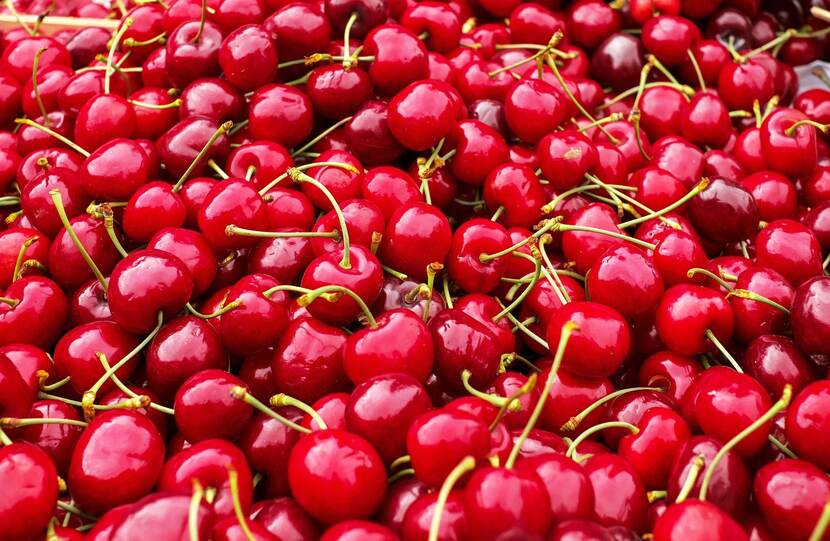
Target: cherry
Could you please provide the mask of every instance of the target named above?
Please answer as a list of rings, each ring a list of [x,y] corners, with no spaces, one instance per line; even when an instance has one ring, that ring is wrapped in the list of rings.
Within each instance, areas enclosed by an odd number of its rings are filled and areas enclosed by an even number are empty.
[[[208,118],[220,123],[229,120],[237,120],[244,116],[245,108],[244,96],[241,91],[231,84],[221,79],[215,78],[201,78],[190,83],[181,93],[179,111],[179,116],[183,119],[194,116],[200,116]]]
[[[762,123],[759,136],[764,159],[773,170],[786,175],[796,177],[810,174],[815,169],[817,156],[815,127],[798,123],[807,119],[806,115],[795,109],[779,108],[769,114]]]
[[[336,119],[342,119],[354,113],[361,108],[364,102],[371,97],[372,84],[366,71],[357,67],[352,67],[347,70],[341,65],[330,65],[317,68],[311,72],[306,87],[309,98],[314,106],[314,110],[327,118]]]
[[[738,339],[745,343],[763,334],[783,332],[787,322],[787,315],[781,308],[788,310],[791,306],[794,291],[785,278],[775,271],[758,267],[750,267],[739,274],[736,284],[737,294],[742,295],[749,291],[777,303],[780,307],[771,306],[759,300],[753,300],[751,292],[748,298],[738,296],[730,297],[730,302],[735,318],[735,331]]]
[[[773,78],[765,66],[753,58],[750,58],[744,62],[730,62],[725,64],[718,78],[718,92],[728,107],[733,110],[738,109],[751,110],[753,101],[757,100],[761,103],[766,103],[774,94],[775,90]]]
[[[566,370],[559,370],[544,407],[542,415],[542,426],[548,430],[560,431],[561,427],[574,416],[599,399],[613,391],[613,384],[606,378],[588,378],[572,374]],[[606,411],[606,407],[602,405],[583,419],[580,426],[588,428],[602,421]],[[543,381],[550,369],[546,367],[539,376]]]
[[[682,133],[690,142],[699,144],[712,146],[716,148],[723,148],[727,143],[732,133],[731,119],[726,105],[715,92],[705,91],[696,94],[684,109],[681,124]]]
[[[122,138],[116,138],[105,142],[90,155],[85,160],[79,172],[79,180],[82,187],[91,197],[106,201],[127,199],[140,187],[148,181],[151,174],[148,156],[137,142]]]
[[[427,266],[432,263],[444,263],[451,248],[452,236],[448,219],[433,206],[418,202],[401,207],[390,216],[383,238],[380,253],[382,260],[393,268],[416,279],[426,280]]]
[[[830,390],[825,382],[820,381],[811,384],[806,387],[798,394],[787,412],[786,431],[787,437],[792,448],[801,456],[823,469],[828,469],[828,462],[826,456],[816,450],[824,446],[823,438],[826,433],[825,428],[828,422],[827,411],[824,406],[830,397]]]
[[[0,116],[0,123],[7,125],[18,116],[21,108],[21,86],[19,82],[11,76],[3,75],[0,79]]]
[[[453,127],[447,137],[447,147],[456,151],[450,163],[453,175],[462,182],[477,186],[483,185],[487,177],[494,168],[509,160],[508,146],[500,134],[482,122],[475,120],[462,120]]]
[[[265,274],[247,275],[229,289],[225,301],[227,307],[236,302],[237,307],[227,311],[219,318],[218,331],[224,345],[229,352],[236,355],[249,355],[263,348],[273,345],[282,333],[288,322],[288,294],[279,291],[267,296],[263,293],[280,283]]]
[[[425,150],[437,144],[440,139],[444,137],[455,124],[457,113],[456,101],[449,86],[433,81],[419,81],[409,85],[395,95],[389,104],[389,128],[397,140],[406,148],[417,151]]]
[[[361,160],[368,165],[379,165],[391,163],[403,153],[404,149],[393,136],[388,125],[388,103],[378,100],[369,100],[353,116],[345,128],[345,138],[351,151]]]
[[[37,77],[38,95],[35,97],[33,80],[29,79],[23,87],[23,92],[21,99],[24,113],[31,118],[36,118],[45,114],[59,109],[58,96],[63,88],[74,73],[69,67],[54,65],[43,69],[38,69]]]
[[[286,538],[294,538],[301,541],[318,539],[320,534],[319,527],[302,509],[292,498],[279,498],[256,503],[252,515],[253,520],[264,525],[272,534]]]
[[[66,322],[68,303],[65,295],[56,283],[46,278],[32,276],[19,279],[11,284],[5,291],[3,296],[12,302],[13,306],[5,302],[0,305],[0,346],[15,343],[27,344],[46,349],[57,340]]]
[[[743,178],[740,182],[752,195],[758,207],[760,218],[765,221],[769,222],[779,219],[792,218],[796,212],[796,191],[794,186],[785,176],[772,172],[767,171],[753,174]]]
[[[267,230],[268,214],[262,197],[250,183],[238,178],[230,178],[216,184],[208,193],[199,209],[197,219],[201,232],[212,246],[222,249],[232,249],[253,245],[258,241],[257,237],[242,235],[228,235],[228,227],[232,225],[241,228],[253,230]]]
[[[289,493],[287,477],[287,465],[289,453],[300,437],[301,433],[288,426],[280,420],[264,414],[259,413],[254,416],[240,436],[238,444],[245,454],[253,468],[267,476],[267,494],[274,496],[284,495]],[[298,410],[291,408],[282,408],[278,410],[283,418],[295,423],[299,422],[302,418],[302,414]]]
[[[552,454],[546,454],[521,460],[516,466],[519,471],[534,471],[542,481],[549,499],[551,515],[554,521],[558,523],[573,519],[588,519],[593,516],[594,502],[594,496],[593,489],[586,475],[578,464],[562,455]]]
[[[724,539],[748,540],[749,538],[741,526],[726,513],[713,504],[705,501],[690,499],[667,507],[666,511],[657,519],[653,530],[655,539],[686,539],[693,541],[709,539],[712,534]],[[705,524],[706,533],[701,532],[701,526]]]
[[[218,130],[219,126],[211,119],[203,117],[191,117],[180,121],[157,140],[156,145],[161,161],[170,175],[180,178],[180,182],[184,183],[189,175],[199,175],[203,173],[208,159],[222,159],[229,151],[229,139],[225,133],[226,127]],[[203,156],[199,153],[208,147]]]
[[[454,233],[448,256],[448,271],[450,278],[467,292],[489,292],[496,288],[506,268],[507,260],[501,257],[491,257],[490,254],[498,253],[510,247],[510,240],[504,227],[491,221],[483,219],[474,219],[466,222]]]
[[[149,387],[166,400],[173,398],[177,390],[185,380],[197,373],[209,369],[221,369],[227,367],[227,357],[216,330],[210,323],[192,316],[185,316],[173,320],[163,326],[151,342],[146,355],[146,371]]]
[[[400,19],[400,23],[415,34],[419,34],[423,32],[428,32],[426,43],[428,49],[442,53],[448,53],[458,46],[461,35],[461,20],[459,15],[448,5],[438,2],[428,2],[408,6]]]
[[[21,39],[13,41],[3,48],[3,53],[0,59],[0,65],[3,73],[15,79],[22,84],[31,79],[33,61],[38,51],[42,49],[47,49],[40,55],[39,64],[41,69],[54,65],[71,67],[71,58],[64,45],[51,37],[41,36],[28,36]]]
[[[416,80],[425,78],[428,68],[426,47],[416,35],[404,27],[393,24],[384,24],[374,28],[365,38],[363,54],[376,57],[369,69],[369,76],[375,87],[386,94],[393,94]]]
[[[10,344],[0,348],[0,359],[4,358],[9,361],[23,379],[24,383],[29,387],[34,395],[40,388],[40,376],[37,371],[43,370],[51,374],[52,370],[52,362],[50,357],[44,351],[37,347],[24,344]],[[49,383],[54,382],[50,378]]]
[[[252,502],[252,477],[244,454],[234,445],[223,440],[209,439],[194,444],[190,447],[174,455],[165,463],[160,475],[158,483],[159,490],[192,494],[193,482],[199,482],[204,489],[212,489],[216,492],[211,503],[218,518],[232,517],[234,513],[234,507],[229,476],[229,468],[236,472],[238,485],[237,492],[242,510],[247,512]]]
[[[555,189],[564,191],[573,188],[583,182],[585,174],[600,165],[600,160],[597,146],[586,136],[576,131],[566,130],[567,131],[550,133],[544,136],[537,147],[537,155],[541,169],[546,178]]]
[[[559,228],[563,229],[562,238],[562,251],[568,259],[574,261],[576,270],[580,272],[586,272],[593,267],[607,249],[621,243],[617,238],[589,231],[573,230]],[[591,203],[568,216],[565,222],[569,225],[590,227],[596,229],[602,229],[614,233],[621,234],[621,230],[617,226],[620,220],[610,207],[601,203]]]
[[[279,58],[285,60],[301,58],[308,54],[324,50],[328,46],[331,36],[331,26],[321,6],[314,4],[291,3],[281,7],[277,10],[263,22],[264,29],[275,38]]]
[[[278,390],[306,402],[314,401],[331,392],[339,391],[345,387],[348,381],[344,373],[343,356],[347,335],[343,330],[328,325],[315,318],[303,316],[291,321],[286,328],[275,349],[272,364],[273,371]]]
[[[138,241],[149,241],[157,232],[165,227],[178,227],[183,226],[186,218],[186,209],[184,204],[178,196],[172,191],[172,187],[165,182],[155,181],[141,186],[130,198],[124,212],[123,225],[125,234],[132,239]]]
[[[289,484],[298,503],[313,517],[327,525],[349,519],[367,518],[376,511],[383,499],[386,489],[386,476],[382,461],[372,446],[360,436],[339,430],[328,429],[316,431],[300,439],[292,450],[289,460]]]
[[[462,383],[462,375],[465,370],[470,372],[470,384],[476,388],[486,388],[495,377],[499,359],[499,344],[489,328],[471,316],[457,309],[446,309],[430,320],[429,324],[435,350],[435,364],[434,369],[442,384],[449,389],[461,391],[464,387]]]
[[[830,280],[826,277],[815,277],[803,283],[797,288],[793,301],[793,311],[791,315],[791,321],[796,343],[802,351],[809,354],[830,355],[826,342],[821,338],[826,335],[830,322],[827,317],[827,293],[830,288]]]
[[[722,342],[728,342],[734,327],[733,313],[727,301],[718,294],[707,288],[693,285],[676,285],[666,291],[656,310],[656,322],[660,338],[671,350],[684,355],[696,355],[713,349],[709,336],[713,336]]]
[[[147,247],[151,249],[159,250],[173,255],[182,261],[187,268],[193,280],[193,295],[197,296],[203,293],[210,287],[216,274],[217,261],[210,245],[202,234],[188,229],[173,227],[166,227],[155,233],[149,240]]]
[[[514,135],[524,142],[531,144],[537,143],[540,139],[560,125],[567,118],[568,108],[562,94],[554,87],[543,80],[525,79],[515,83],[505,97],[504,113],[506,121]]]
[[[779,273],[794,286],[798,286],[810,278],[821,274],[821,248],[815,235],[810,229],[793,220],[783,219],[772,222],[759,232],[755,240],[757,263],[771,268]]]
[[[192,505],[192,495],[164,493],[153,493],[143,498],[125,510],[112,531],[111,536],[119,536],[127,538],[148,535],[160,540],[165,540],[169,539],[170,532],[182,532],[190,530],[190,523],[194,524],[194,531],[201,537],[206,538],[210,537],[215,519],[212,508],[207,502],[203,501],[197,506]]]
[[[645,412],[638,424],[639,432],[635,434],[628,434],[621,439],[619,445],[619,452],[640,475],[647,488],[658,489],[667,486],[674,459],[681,445],[692,436],[688,426],[681,416],[669,408],[653,408]]]
[[[386,166],[371,168],[364,175],[361,190],[364,198],[376,204],[387,221],[397,209],[413,202],[421,201],[422,197],[413,178],[404,171],[394,167]]]
[[[116,138],[128,138],[132,136],[135,129],[136,117],[133,107],[121,96],[110,94],[101,94],[90,99],[80,110],[74,126],[74,140],[83,148],[94,150],[106,143]]]
[[[601,84],[610,86],[619,91],[636,85],[638,81],[640,72],[643,66],[643,58],[645,54],[645,49],[641,41],[637,38],[621,32],[614,32],[598,45],[591,60],[591,73]]]
[[[185,380],[175,394],[175,417],[178,428],[189,442],[194,443],[211,438],[219,438],[232,439],[239,435],[252,415],[252,411],[249,406],[231,396],[231,390],[238,386],[244,387],[244,383],[237,377],[218,369],[207,369],[196,373]]]
[[[609,248],[593,267],[587,278],[586,285],[594,302],[604,304],[617,310],[624,316],[629,318],[641,315],[650,311],[657,305],[663,292],[663,280],[645,253],[638,248],[626,245],[617,245]]]
[[[2,538],[5,541],[35,537],[46,528],[56,507],[58,496],[58,479],[55,467],[47,454],[33,444],[17,442],[0,448],[0,467],[5,485],[10,490],[4,491],[1,504],[4,527]]]
[[[704,155],[697,146],[678,136],[665,136],[655,142],[651,150],[651,164],[672,174],[690,189],[700,180],[705,166]]]
[[[415,539],[419,540],[428,539],[432,521],[437,509],[438,491],[424,494],[412,503],[404,517],[401,530],[403,539]],[[459,540],[464,538],[467,528],[464,506],[464,493],[460,490],[454,490],[449,493],[442,512],[438,533],[438,539]]]
[[[44,265],[47,263],[50,246],[49,240],[36,229],[13,227],[0,232],[0,286],[7,287],[13,282],[18,253],[23,249],[24,259],[37,261]],[[33,273],[36,269],[26,269]]]
[[[583,467],[596,495],[594,509],[595,515],[599,523],[608,526],[620,525],[635,530],[641,530],[645,524],[648,506],[645,488],[636,471],[628,462],[618,456],[608,453],[600,453],[587,459]],[[601,496],[614,494],[614,498]]]
[[[790,384],[796,394],[803,388],[815,379],[815,370],[791,339],[782,336],[770,335],[763,335],[754,339],[749,345],[744,356],[744,361],[750,374],[754,377],[773,395],[780,395],[785,385]]]
[[[167,76],[177,87],[182,88],[199,77],[208,77],[216,75],[220,69],[218,57],[223,37],[221,28],[216,24],[210,21],[190,21],[184,22],[172,31],[167,39],[166,48],[165,71]]]
[[[164,443],[153,423],[143,415],[128,410],[120,411],[104,411],[92,421],[80,437],[72,457],[67,480],[74,500],[82,508],[91,513],[99,514],[119,505],[135,501],[150,492],[159,477],[164,459]]]
[[[0,387],[3,391],[2,410],[4,416],[13,417],[26,417],[30,411],[34,397],[34,392],[28,387],[26,382],[13,364],[6,358],[0,358]]]
[[[785,459],[766,464],[758,470],[754,483],[754,494],[759,508],[765,519],[776,535],[791,539],[805,540],[809,538],[826,502],[830,496],[830,485],[825,474],[818,468],[805,460]]]
[[[594,49],[609,36],[621,29],[622,22],[618,11],[601,2],[593,1],[587,1],[575,4],[569,10],[567,23],[568,37],[575,45],[588,49]]]
[[[251,99],[249,107],[249,130],[256,139],[264,139],[276,142],[288,148],[292,147],[306,139],[311,132],[312,126],[312,106],[308,97],[302,92],[292,87],[278,84],[274,84],[261,87],[257,89]]]

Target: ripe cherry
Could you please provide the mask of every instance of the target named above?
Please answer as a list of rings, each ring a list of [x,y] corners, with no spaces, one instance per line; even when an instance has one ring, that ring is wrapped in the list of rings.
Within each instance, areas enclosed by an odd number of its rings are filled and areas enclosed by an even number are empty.
[[[232,396],[231,391],[237,386],[244,387],[244,383],[237,377],[218,369],[209,369],[198,372],[183,382],[176,393],[174,409],[176,424],[188,442],[195,443],[206,439],[217,438],[232,439],[239,435],[252,415],[251,407]]]
[[[50,521],[56,505],[58,496],[58,479],[55,467],[47,454],[31,444],[18,442],[0,448],[0,468],[5,484],[9,489],[3,493],[0,517],[6,525],[0,538],[4,541],[34,537],[41,533]]]

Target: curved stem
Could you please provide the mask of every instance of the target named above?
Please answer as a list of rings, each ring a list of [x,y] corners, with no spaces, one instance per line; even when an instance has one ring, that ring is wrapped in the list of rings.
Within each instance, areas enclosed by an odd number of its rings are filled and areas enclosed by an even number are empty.
[[[705,190],[709,186],[710,180],[705,178],[699,182],[688,192],[684,196],[667,206],[650,214],[644,215],[638,218],[630,220],[618,225],[621,230],[661,216],[678,208]]]
[[[117,236],[114,225],[114,217],[112,209],[106,205],[102,205],[101,210],[104,226],[108,236],[116,249],[122,257],[126,257],[128,253],[124,248]]]
[[[289,168],[288,175],[295,183],[307,183],[315,187],[323,193],[331,205],[338,219],[343,247],[343,255],[340,263],[340,267],[346,269],[351,269],[350,256],[350,237],[345,218],[337,201],[329,190],[325,185],[296,168]]]
[[[603,229],[586,226],[581,226],[565,224],[560,224],[559,229],[560,231],[565,232],[569,231],[580,232],[593,233],[607,236],[631,243],[645,249],[652,251],[657,248],[655,244],[644,241],[618,233],[609,231]]]
[[[112,74],[115,71],[113,67],[115,51],[116,51],[123,36],[132,24],[135,21],[130,17],[125,17],[120,28],[115,33],[111,39],[111,42],[106,64],[106,68],[103,85],[103,90],[104,94],[110,94],[110,82]]]
[[[39,236],[35,235],[24,240],[18,252],[12,276],[12,281],[15,281],[21,277],[22,270],[22,266],[24,261],[25,253],[28,247],[39,240]]]
[[[226,305],[224,304],[216,311],[212,313],[206,314],[200,312],[188,302],[185,307],[188,312],[195,317],[205,320],[216,318],[238,308],[244,304],[241,301],[237,299]]]
[[[311,417],[321,430],[325,430],[329,428],[320,414],[309,405],[300,400],[283,393],[279,393],[271,397],[269,401],[270,405],[274,407],[294,407],[305,413]]]
[[[43,119],[44,125],[49,126],[49,121],[46,109],[39,92],[37,77],[40,59],[42,55],[49,47],[43,47],[37,51],[33,59],[32,76],[32,81],[34,98]]]
[[[727,293],[726,298],[732,296],[744,299],[752,300],[758,302],[760,302],[776,309],[786,314],[790,314],[790,310],[784,306],[769,298],[755,292],[744,289],[733,289]]]
[[[300,306],[306,307],[322,295],[329,302],[337,302],[344,294],[350,297],[360,308],[367,320],[371,329],[377,329],[378,325],[371,311],[363,299],[350,289],[340,285],[330,284],[332,285],[323,286],[304,294],[296,300]],[[331,293],[335,295],[326,295]]]
[[[339,231],[303,231],[299,232],[285,231],[280,231],[276,232],[253,230],[239,227],[234,224],[229,224],[224,231],[227,236],[245,236],[261,238],[329,238],[337,240],[341,236]]]
[[[573,332],[579,329],[578,325],[570,321],[563,325],[552,365],[546,379],[539,398],[529,419],[518,438],[517,438],[505,463],[505,468],[512,468],[519,455],[522,445],[538,421],[551,390],[553,383],[556,378],[560,366],[569,340]]]
[[[75,232],[69,220],[62,202],[62,196],[59,190],[55,189],[49,192],[51,198],[58,214],[61,222],[85,262],[101,285],[105,294],[108,290],[108,284],[105,278]]]
[[[453,308],[453,302],[449,287],[449,279],[446,273],[442,277],[442,289],[445,305],[449,308]]]
[[[171,102],[164,104],[154,104],[130,99],[126,100],[131,104],[135,106],[147,109],[158,110],[163,110],[177,108],[182,104],[182,100],[179,97]]]
[[[521,304],[535,286],[541,276],[541,272],[542,268],[541,263],[538,259],[534,257],[535,270],[533,276],[528,284],[519,295],[509,305],[505,307],[497,314],[490,319],[494,322],[497,322],[506,315]]]
[[[699,499],[705,502],[709,485],[715,470],[719,463],[727,453],[753,432],[758,429],[764,424],[770,421],[780,412],[788,406],[792,397],[792,386],[788,383],[784,388],[781,396],[777,402],[765,413],[723,445],[712,460],[707,469],[703,478],[699,494]]]
[[[240,501],[238,477],[238,473],[232,466],[228,465],[228,476],[234,512],[236,518],[244,534],[248,541],[256,541],[248,525],[246,517]]]
[[[783,131],[788,136],[793,136],[796,130],[801,126],[806,125],[811,126],[817,129],[826,134],[830,128],[830,124],[822,124],[815,121],[811,119],[804,119],[796,121],[791,125]]]
[[[547,280],[556,293],[562,305],[570,303],[572,299],[563,284],[554,266],[550,260],[545,247],[548,243],[552,242],[552,236],[548,234],[540,238],[538,252],[547,267],[542,269]]]
[[[329,127],[298,149],[292,152],[292,157],[299,155],[313,147],[317,143],[323,139],[328,135],[349,122],[352,118],[352,116],[347,116]]]
[[[47,371],[43,370],[38,370],[36,374],[38,378],[39,389],[43,391],[50,391],[58,389],[70,382],[71,378],[70,376],[66,376],[66,377],[52,384],[45,384],[46,381],[50,375]]]
[[[549,344],[545,340],[534,333],[534,332],[527,328],[527,326],[516,318],[512,314],[508,312],[506,316],[510,322],[514,324],[520,330],[531,339],[538,344],[544,348],[549,350]]]
[[[469,394],[480,399],[497,408],[507,407],[511,404],[511,400],[507,397],[488,394],[477,389],[471,385],[470,380],[472,374],[470,370],[464,369],[461,374],[462,385]]]
[[[215,162],[214,158],[209,158],[206,163],[207,163],[208,167],[212,169],[216,175],[218,175],[221,179],[226,180],[231,177]]]
[[[259,190],[259,194],[264,196],[271,189],[281,181],[290,178],[291,170],[305,171],[317,167],[338,167],[356,174],[361,173],[358,169],[350,164],[339,162],[327,162],[314,162],[290,168],[270,182],[265,186]]]
[[[304,294],[314,291],[308,288],[307,288],[285,284],[275,286],[263,292],[263,297],[270,298],[274,294],[280,291],[288,291],[290,292]]]
[[[389,485],[390,485],[401,479],[410,475],[414,475],[415,471],[413,468],[406,468],[398,471],[389,477],[387,481]]]
[[[189,541],[200,541],[198,522],[198,512],[204,495],[204,491],[201,484],[197,479],[193,479],[193,492],[188,510],[188,527]]]
[[[350,69],[352,64],[350,57],[351,54],[350,49],[350,33],[352,27],[357,20],[359,16],[358,12],[352,12],[344,28],[344,55],[343,66],[344,70]]]
[[[180,189],[189,176],[204,158],[218,138],[220,137],[233,127],[233,123],[229,121],[219,126],[219,128],[214,132],[200,151],[173,187],[172,190],[176,194]]]
[[[465,456],[453,469],[448,475],[441,486],[435,505],[433,515],[431,518],[428,541],[438,541],[440,530],[441,518],[449,496],[454,486],[463,475],[475,468],[475,458],[472,456]]]
[[[692,278],[697,274],[701,274],[711,279],[717,283],[726,290],[730,292],[734,289],[732,285],[722,278],[714,273],[706,269],[700,268],[691,268],[687,273],[687,277]]]
[[[696,57],[693,52],[689,49],[687,49],[687,55],[691,63],[696,74],[701,91],[706,91],[707,89],[703,75],[699,64]]]
[[[201,4],[200,23],[197,33],[194,37],[192,43],[198,43],[201,39],[204,29],[206,21],[206,17],[208,8],[207,4],[207,0],[202,0]]]
[[[521,403],[518,399],[522,396],[529,394],[536,386],[538,378],[538,373],[533,371],[528,378],[525,384],[523,385],[512,394],[506,397],[504,404],[500,407],[498,412],[488,428],[491,433],[508,412],[515,412],[521,410]]]
[[[485,263],[492,260],[512,253],[518,250],[529,242],[543,235],[557,226],[561,221],[561,217],[554,218],[545,220],[545,224],[531,235],[516,243],[511,246],[493,254],[487,254],[483,253],[479,255],[479,261]]]
[[[632,392],[645,391],[664,391],[661,388],[644,386],[645,387],[635,387],[618,390],[608,394],[592,403],[576,415],[572,417],[560,427],[560,431],[574,431],[584,419],[594,411],[603,405],[618,397]]]
[[[86,427],[88,423],[79,420],[58,418],[24,418],[2,417],[0,420],[0,428],[18,428],[35,425],[60,424],[82,427]]]
[[[3,446],[7,446],[12,444],[13,442],[12,441],[3,430],[4,429],[0,428],[0,442]]]
[[[741,367],[734,358],[729,352],[723,345],[711,329],[707,329],[705,332],[707,338],[718,350],[726,359],[732,366],[737,372],[744,373]]]
[[[297,424],[276,412],[251,395],[244,387],[236,386],[231,389],[231,395],[234,399],[241,400],[255,409],[268,416],[276,420],[285,426],[301,433],[306,434],[311,433],[311,430],[302,426]]]
[[[630,423],[622,421],[609,421],[592,426],[581,433],[572,441],[567,450],[566,457],[572,457],[577,448],[581,443],[592,435],[600,431],[611,428],[623,428],[628,430],[635,434],[639,433],[639,429]]]
[[[47,134],[64,144],[68,147],[85,157],[89,157],[90,153],[75,143],[64,136],[43,125],[37,123],[29,119],[23,118],[14,119],[16,124],[25,125],[34,128]]]
[[[405,464],[411,464],[411,455],[403,455],[394,460],[389,466],[388,470],[392,471]]]
[[[435,275],[445,267],[440,262],[434,262],[427,265],[427,282],[426,286],[427,288],[422,318],[424,323],[428,322],[434,287]]]
[[[688,497],[695,485],[701,471],[705,465],[704,457],[700,455],[696,455],[692,460],[690,469],[678,495],[674,503],[681,503]]]

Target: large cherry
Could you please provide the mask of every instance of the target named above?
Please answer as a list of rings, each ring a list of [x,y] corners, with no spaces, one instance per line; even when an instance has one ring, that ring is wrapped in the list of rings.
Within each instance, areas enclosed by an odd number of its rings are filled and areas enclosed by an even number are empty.
[[[830,320],[828,308],[828,293],[830,293],[830,278],[826,277],[816,277],[805,282],[799,286],[793,299],[793,308],[791,320],[796,342],[803,351],[809,354],[830,355],[830,348],[825,338],[830,328]]]
[[[44,531],[54,512],[58,496],[58,477],[55,467],[47,454],[34,445],[19,442],[0,448],[0,474],[4,480],[4,486],[9,490],[4,490],[0,499],[0,518],[5,526],[0,534],[2,541],[13,541],[33,538]]]
[[[754,493],[757,504],[766,521],[780,538],[804,541],[809,539],[826,503],[830,497],[830,482],[824,472],[808,461],[793,459],[785,459],[767,464],[758,470],[754,482]]]
[[[236,386],[245,388],[244,382],[236,376],[218,369],[207,369],[199,372],[188,378],[179,388],[176,394],[174,407],[176,424],[188,442],[193,443],[212,438],[234,439],[241,433],[252,414],[252,408],[231,394]]]

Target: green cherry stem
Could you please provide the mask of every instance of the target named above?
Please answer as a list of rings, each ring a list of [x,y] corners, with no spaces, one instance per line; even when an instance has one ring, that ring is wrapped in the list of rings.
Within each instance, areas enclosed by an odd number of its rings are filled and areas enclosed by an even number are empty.
[[[111,42],[106,64],[105,74],[103,84],[103,90],[104,94],[110,94],[110,82],[112,74],[115,70],[113,66],[115,53],[123,36],[129,28],[135,21],[130,17],[125,17],[120,28],[116,31],[111,39]]]
[[[89,152],[64,136],[45,126],[26,118],[19,118],[14,120],[17,125],[25,125],[36,129],[43,132],[64,144],[73,150],[86,158],[90,156],[90,152]]]
[[[707,338],[718,350],[723,356],[732,366],[737,372],[743,373],[743,369],[741,367],[734,358],[716,336],[711,329],[706,329],[705,334]]]
[[[674,503],[681,503],[690,495],[699,476],[700,472],[705,467],[705,458],[701,455],[696,455],[692,460],[688,474]]]
[[[91,257],[74,230],[65,211],[61,193],[57,188],[49,192],[51,198],[58,214],[61,222],[82,257],[94,275],[101,285],[105,294],[108,290],[108,283],[97,265]]]
[[[298,399],[290,396],[284,393],[280,393],[271,397],[269,401],[270,405],[274,407],[294,407],[305,413],[311,417],[321,430],[327,429],[328,427],[321,415],[309,405]]]
[[[778,310],[786,314],[790,314],[790,310],[786,307],[769,298],[757,293],[744,289],[733,289],[727,293],[726,298],[735,297],[751,300],[765,304]]]
[[[430,525],[428,541],[438,541],[439,537],[442,514],[450,494],[454,486],[462,476],[475,468],[476,463],[474,456],[466,456],[459,462],[447,476],[440,488]]]
[[[592,426],[581,433],[570,444],[566,452],[566,457],[572,458],[577,448],[581,443],[592,435],[603,430],[613,428],[624,428],[635,434],[639,433],[639,429],[635,426],[633,424],[622,421],[609,421]]]
[[[644,215],[638,218],[621,223],[618,227],[623,229],[637,225],[652,219],[657,218],[680,207],[703,191],[708,187],[710,182],[708,178],[704,178],[682,197],[671,204],[661,209],[649,214]]]
[[[353,291],[343,286],[331,284],[321,287],[304,294],[296,300],[300,306],[306,307],[319,297],[322,297],[329,302],[338,302],[343,295],[349,296],[360,308],[368,322],[371,329],[377,329],[378,325],[371,311],[363,299]]]
[[[514,244],[513,245],[498,252],[491,254],[483,253],[479,255],[479,262],[486,263],[494,259],[508,255],[518,250],[532,240],[538,238],[556,227],[561,221],[562,217],[556,217],[556,218],[545,220],[543,226],[541,227],[531,235]]]
[[[663,391],[663,389],[658,387],[651,387],[645,386],[643,387],[635,387],[623,389],[610,393],[592,403],[576,415],[572,417],[560,427],[560,431],[574,431],[584,419],[594,411],[603,405],[618,397],[632,392],[645,391]]]
[[[228,121],[219,126],[219,127],[210,137],[203,147],[181,176],[171,190],[175,193],[179,191],[184,183],[209,152],[212,146],[219,138],[233,127],[233,122]]]
[[[303,434],[308,434],[312,430],[299,425],[276,412],[254,397],[243,387],[236,386],[231,389],[230,393],[233,398],[244,402],[264,414],[276,420],[285,426]]]
[[[696,274],[701,274],[709,278],[717,283],[729,292],[733,291],[734,287],[725,280],[719,276],[712,272],[706,269],[700,268],[692,268],[687,271],[687,278],[693,278]]]

